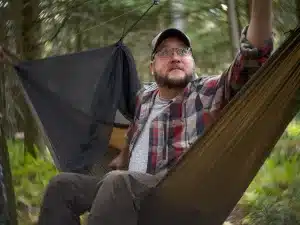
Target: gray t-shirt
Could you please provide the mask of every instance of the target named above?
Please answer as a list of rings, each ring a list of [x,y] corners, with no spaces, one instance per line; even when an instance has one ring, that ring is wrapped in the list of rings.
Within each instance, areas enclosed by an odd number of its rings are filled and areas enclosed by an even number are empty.
[[[148,160],[149,144],[149,133],[151,124],[154,118],[156,118],[159,114],[163,112],[164,109],[168,107],[168,106],[171,102],[171,100],[166,100],[159,97],[159,94],[157,94],[155,100],[154,104],[147,121],[134,147],[132,150],[132,153],[129,164],[129,171],[134,171],[139,172],[146,173]]]

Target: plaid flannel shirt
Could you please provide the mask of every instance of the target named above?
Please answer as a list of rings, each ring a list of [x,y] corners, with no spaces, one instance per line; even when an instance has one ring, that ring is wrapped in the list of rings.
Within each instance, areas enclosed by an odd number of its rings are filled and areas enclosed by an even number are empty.
[[[239,51],[229,68],[220,75],[212,76],[203,76],[192,81],[185,89],[183,94],[175,98],[168,108],[163,111],[158,117],[153,120],[150,130],[148,158],[147,173],[154,174],[171,165],[180,158],[198,138],[202,136],[207,127],[211,125],[222,109],[240,89],[246,82],[252,74],[254,74],[266,61],[270,56],[273,49],[273,41],[271,37],[267,40],[262,48],[258,49],[254,48],[246,38],[247,30],[248,26],[243,29],[241,37]],[[155,83],[148,87],[140,90],[137,95],[135,116],[133,121],[129,128],[126,136],[129,146],[131,152],[146,122],[153,104],[155,96],[158,92],[158,88]]]

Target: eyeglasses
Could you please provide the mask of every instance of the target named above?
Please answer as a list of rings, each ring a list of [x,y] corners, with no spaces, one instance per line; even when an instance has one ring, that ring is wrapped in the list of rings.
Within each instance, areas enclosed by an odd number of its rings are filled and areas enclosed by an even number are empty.
[[[173,54],[175,50],[176,54],[182,57],[187,56],[191,54],[191,48],[189,47],[185,47],[183,48],[164,48],[158,51],[153,54],[153,59],[155,55],[159,56],[160,57],[171,57]]]

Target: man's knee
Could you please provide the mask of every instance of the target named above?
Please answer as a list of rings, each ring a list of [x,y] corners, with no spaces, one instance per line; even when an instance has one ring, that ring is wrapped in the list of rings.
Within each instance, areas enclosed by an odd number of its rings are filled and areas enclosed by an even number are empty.
[[[128,178],[129,173],[127,172],[129,171],[118,170],[114,170],[106,174],[103,180],[104,183],[116,183],[120,184],[121,183],[125,183]]]
[[[64,193],[69,190],[70,190],[70,186],[72,182],[72,177],[75,175],[71,173],[59,173],[59,174],[55,176],[51,179],[50,180],[48,184],[46,189],[47,193],[56,193],[54,194],[60,193]]]

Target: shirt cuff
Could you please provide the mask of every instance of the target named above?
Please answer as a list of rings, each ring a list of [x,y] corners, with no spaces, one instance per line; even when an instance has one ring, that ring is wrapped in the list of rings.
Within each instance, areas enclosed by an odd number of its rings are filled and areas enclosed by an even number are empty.
[[[265,41],[263,46],[259,48],[254,47],[249,41],[247,38],[247,33],[249,25],[245,27],[244,27],[242,31],[240,42],[240,52],[244,57],[252,59],[256,59],[268,56],[270,56],[273,50],[274,47],[273,34],[269,39],[265,40]]]

